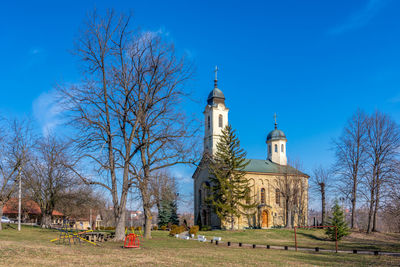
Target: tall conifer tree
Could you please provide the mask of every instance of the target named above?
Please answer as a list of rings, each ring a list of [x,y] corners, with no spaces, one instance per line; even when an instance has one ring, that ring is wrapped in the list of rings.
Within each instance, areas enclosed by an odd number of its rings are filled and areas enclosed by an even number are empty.
[[[331,240],[335,240],[336,238],[336,233],[337,235],[337,240],[339,240],[343,237],[349,235],[349,229],[343,211],[339,205],[337,201],[335,201],[335,203],[332,209],[332,215],[329,219],[326,225],[335,226],[337,227],[337,233],[335,229],[336,228],[327,228],[326,231],[326,235],[328,235]]]
[[[250,189],[249,186],[249,181],[244,177],[245,175],[244,169],[250,162],[245,158],[246,154],[242,148],[240,148],[240,142],[231,126],[227,125],[222,131],[219,142],[217,144],[217,152],[210,160],[209,168],[212,175],[211,179],[211,193],[208,200],[213,207],[216,213],[221,220],[230,223],[231,231],[234,227],[235,219],[244,214],[256,206],[256,204],[252,202],[249,196]]]

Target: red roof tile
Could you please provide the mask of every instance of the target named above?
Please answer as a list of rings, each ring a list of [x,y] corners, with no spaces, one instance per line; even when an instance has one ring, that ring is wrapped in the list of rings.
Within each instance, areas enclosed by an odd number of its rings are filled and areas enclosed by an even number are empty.
[[[22,211],[27,213],[30,214],[39,215],[41,214],[41,210],[38,204],[35,202],[31,200],[23,200],[22,203]],[[18,199],[16,198],[12,198],[4,205],[3,210],[3,214],[18,214]],[[60,212],[56,210],[55,209],[52,213],[53,216],[62,216],[64,215]]]

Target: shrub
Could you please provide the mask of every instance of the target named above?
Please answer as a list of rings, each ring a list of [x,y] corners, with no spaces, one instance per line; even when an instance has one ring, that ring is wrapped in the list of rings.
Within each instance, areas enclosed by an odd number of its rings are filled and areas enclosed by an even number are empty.
[[[189,234],[192,235],[192,234],[196,236],[199,230],[199,226],[197,225],[195,225],[191,227],[189,231]]]
[[[137,226],[136,228],[135,226],[135,230],[140,231],[142,230],[142,227],[141,226]]]
[[[211,231],[211,226],[206,226],[208,225],[204,226],[201,228],[201,231]]]
[[[172,230],[176,229],[178,226],[179,225],[174,225],[176,224],[172,225],[171,225],[169,229]]]
[[[175,225],[177,227],[174,227],[173,228],[174,224],[171,228],[169,235],[171,236],[175,236],[177,234],[181,234],[179,233],[185,232],[185,227],[183,226],[177,226]]]
[[[115,227],[113,227],[107,226],[109,227],[104,227],[104,230],[115,230]]]
[[[160,228],[162,228],[160,229],[164,231],[168,228],[167,227],[166,225],[162,225]]]
[[[154,227],[153,225],[153,230],[158,230],[158,226],[156,224]]]

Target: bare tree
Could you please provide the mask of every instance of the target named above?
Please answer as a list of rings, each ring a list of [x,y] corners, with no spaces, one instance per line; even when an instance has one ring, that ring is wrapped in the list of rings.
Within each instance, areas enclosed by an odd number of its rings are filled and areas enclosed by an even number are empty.
[[[297,214],[298,220],[298,224],[305,222],[306,218],[308,194],[308,182],[304,179],[308,179],[308,176],[304,174],[299,171],[300,165],[298,162],[294,162],[293,167],[289,165],[281,166],[281,173],[283,174],[275,179],[275,186],[279,191],[284,200],[285,218],[285,228],[292,228],[295,223],[293,219]]]
[[[41,226],[45,228],[49,227],[52,221],[52,214],[57,204],[63,196],[65,191],[76,183],[76,177],[69,167],[71,165],[72,159],[69,149],[68,143],[58,140],[53,136],[49,135],[42,140],[38,141],[33,154],[31,153],[29,162],[23,170],[26,184],[32,198],[38,204],[41,209]]]
[[[349,197],[352,203],[351,218],[351,228],[356,228],[356,208],[358,192],[359,191],[358,186],[363,175],[362,176],[363,169],[365,165],[366,155],[366,116],[364,112],[358,110],[348,121],[343,131],[342,135],[338,139],[334,141],[336,158],[336,162],[334,166],[334,171],[339,175],[341,183],[339,188],[345,196]]]
[[[106,203],[105,199],[100,192],[93,191],[93,187],[80,183],[78,180],[77,182],[64,190],[60,195],[59,200],[55,204],[55,210],[62,212],[65,217],[72,218],[84,218],[89,217],[90,213],[90,209],[97,213],[105,209]]]
[[[152,175],[150,182],[150,189],[153,199],[158,211],[158,214],[160,214],[160,206],[162,201],[168,201],[170,202],[175,200],[177,196],[177,187],[176,180],[165,170],[161,170],[163,171],[156,172]]]
[[[141,77],[141,81],[138,87],[138,92],[143,97],[140,106],[143,111],[138,119],[138,127],[134,137],[135,144],[139,146],[138,155],[131,163],[131,175],[137,179],[133,182],[139,190],[142,198],[145,220],[145,229],[144,234],[146,238],[151,238],[151,212],[152,204],[149,184],[154,174],[158,171],[177,164],[190,163],[195,163],[198,159],[193,157],[193,144],[191,140],[196,132],[191,121],[186,118],[179,107],[184,97],[183,84],[192,75],[191,66],[186,63],[184,59],[176,58],[173,46],[165,43],[157,36],[146,34],[131,46],[131,61],[137,72],[134,76]]]
[[[2,135],[0,137],[0,218],[2,217],[4,204],[9,200],[16,189],[18,184],[18,175],[21,175],[21,169],[26,163],[28,152],[32,145],[31,132],[29,121],[20,121],[14,120],[14,121],[6,123],[1,130]],[[2,229],[1,222],[0,223],[0,230]]]
[[[313,176],[311,180],[311,182],[313,190],[319,193],[321,197],[321,218],[322,216],[321,223],[323,225],[325,225],[326,213],[326,194],[327,188],[331,179],[330,175],[331,177],[330,171],[325,168],[321,166],[319,166],[313,170]]]
[[[182,162],[187,162],[184,158],[187,154],[184,148],[185,143],[176,141],[188,136],[189,126],[183,127],[185,119],[179,109],[179,99],[183,94],[183,84],[191,75],[191,66],[183,59],[176,58],[173,45],[166,44],[157,34],[130,31],[130,16],[117,16],[110,10],[104,18],[93,12],[89,17],[85,28],[77,42],[76,52],[84,64],[84,79],[81,85],[60,89],[64,104],[70,112],[71,122],[77,131],[75,140],[80,156],[80,161],[95,163],[98,179],[79,174],[86,183],[102,186],[111,193],[116,227],[116,240],[122,240],[125,235],[125,209],[129,190],[133,185],[139,189],[141,196],[146,220],[145,237],[150,237],[151,217],[151,210],[152,205],[149,182],[154,171]]]
[[[398,152],[400,148],[400,131],[398,125],[386,114],[376,111],[368,118],[367,129],[367,144],[368,164],[369,172],[368,179],[366,184],[369,192],[369,208],[367,233],[371,233],[371,231],[377,231],[377,214],[380,207],[380,203],[382,195],[381,188],[395,176]]]

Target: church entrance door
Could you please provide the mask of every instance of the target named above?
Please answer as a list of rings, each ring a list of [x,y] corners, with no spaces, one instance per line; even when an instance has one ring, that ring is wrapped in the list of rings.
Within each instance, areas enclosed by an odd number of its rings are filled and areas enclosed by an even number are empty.
[[[263,228],[267,228],[269,223],[268,221],[269,217],[268,219],[268,213],[265,209],[262,213],[262,226]]]

